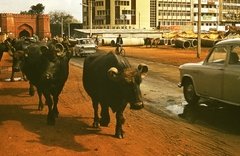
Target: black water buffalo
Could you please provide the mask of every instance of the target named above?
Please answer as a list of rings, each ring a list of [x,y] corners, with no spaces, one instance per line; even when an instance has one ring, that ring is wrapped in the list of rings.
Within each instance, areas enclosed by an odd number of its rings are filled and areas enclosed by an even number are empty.
[[[99,127],[99,125],[104,126],[108,126],[110,121],[109,110],[109,106],[113,112],[116,112],[116,123],[115,136],[119,138],[124,138],[124,132],[122,126],[125,120],[123,116],[123,112],[127,104],[130,103],[130,109],[139,109],[143,108],[143,103],[141,95],[140,86],[142,79],[148,72],[148,67],[145,65],[139,65],[138,69],[133,69],[127,59],[121,56],[117,55],[112,52],[107,53],[98,53],[89,56],[85,59],[83,69],[83,84],[86,91],[92,99],[92,103],[94,110],[94,120],[93,127]],[[101,106],[101,119],[99,119],[98,112],[98,102]]]
[[[157,48],[160,43],[160,38],[147,38],[143,41],[145,41],[146,48],[149,44],[150,46],[151,48],[154,44],[155,48],[156,46]]]
[[[2,58],[4,52],[8,52],[10,49],[11,51],[12,45],[10,41],[10,39],[6,39],[4,42],[0,43],[0,62]]]
[[[34,43],[27,41],[20,41],[22,40],[18,41],[14,40],[11,42],[14,48],[14,49],[15,50],[7,52],[9,53],[9,54],[12,58],[12,68],[11,81],[14,81],[14,73],[16,72],[20,72],[21,70],[22,74],[22,76],[25,81],[27,81],[27,79],[23,71],[22,71],[22,67],[24,63],[25,59],[24,49],[25,50],[27,50],[28,47]],[[29,94],[32,95],[33,95],[33,93]]]
[[[39,110],[43,109],[42,94],[43,94],[46,100],[46,104],[48,105],[48,111],[47,122],[50,126],[55,124],[55,118],[59,113],[57,107],[59,94],[60,94],[68,77],[69,71],[69,61],[72,56],[72,52],[66,51],[62,44],[58,43],[54,45],[55,44],[50,44],[46,45],[46,43],[36,43],[31,45],[26,49],[24,51],[25,58],[23,67],[23,71],[27,77],[30,83],[31,89],[33,89],[33,84],[37,89],[39,100],[39,104],[38,108]]]

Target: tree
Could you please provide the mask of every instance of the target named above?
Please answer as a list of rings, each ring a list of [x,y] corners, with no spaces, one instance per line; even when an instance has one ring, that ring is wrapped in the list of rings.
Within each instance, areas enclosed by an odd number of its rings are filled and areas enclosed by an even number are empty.
[[[61,35],[61,25],[63,24],[63,30],[64,34],[68,34],[68,24],[71,23],[76,23],[80,22],[71,15],[64,11],[59,11],[59,10],[57,11],[53,11],[49,12],[51,28],[51,32],[53,36],[60,35]],[[63,20],[63,23],[62,22]]]
[[[32,8],[28,11],[20,11],[20,14],[36,14],[37,15],[45,13],[44,12],[45,6],[44,6],[40,3],[36,4],[38,5],[33,5],[29,8]]]

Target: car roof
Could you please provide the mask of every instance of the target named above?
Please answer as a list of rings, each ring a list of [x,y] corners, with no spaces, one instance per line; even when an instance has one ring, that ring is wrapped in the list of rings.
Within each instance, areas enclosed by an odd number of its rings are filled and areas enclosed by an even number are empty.
[[[227,45],[225,44],[232,45],[239,45],[240,43],[240,38],[236,38],[234,39],[229,39],[220,41],[215,44],[218,45]]]
[[[91,38],[79,38],[76,40],[94,40]]]

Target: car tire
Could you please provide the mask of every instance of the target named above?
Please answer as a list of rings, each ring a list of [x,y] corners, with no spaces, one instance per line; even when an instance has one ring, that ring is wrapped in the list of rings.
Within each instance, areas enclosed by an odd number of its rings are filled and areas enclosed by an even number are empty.
[[[199,101],[200,98],[197,94],[196,96],[195,88],[192,81],[191,80],[187,80],[184,84],[183,88],[184,96],[185,100],[190,104],[195,104],[193,105],[197,104],[198,100]]]

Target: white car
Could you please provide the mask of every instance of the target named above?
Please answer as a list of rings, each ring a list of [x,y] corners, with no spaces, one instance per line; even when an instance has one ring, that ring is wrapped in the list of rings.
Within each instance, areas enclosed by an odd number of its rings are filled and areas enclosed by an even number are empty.
[[[180,73],[180,83],[178,84],[179,88],[183,86],[183,93],[186,101],[190,104],[197,104],[200,98],[200,97],[212,99],[220,101],[229,104],[233,105],[240,106],[240,64],[239,60],[240,54],[240,38],[236,39],[230,39],[221,41],[216,44],[211,50],[206,58],[203,62],[195,63],[188,63],[184,64],[179,67]]]
[[[77,43],[73,48],[73,53],[75,56],[79,56],[81,57],[89,55],[87,54],[92,54],[96,52],[98,48],[98,46],[97,46],[92,38],[79,38],[81,39],[77,39]]]

